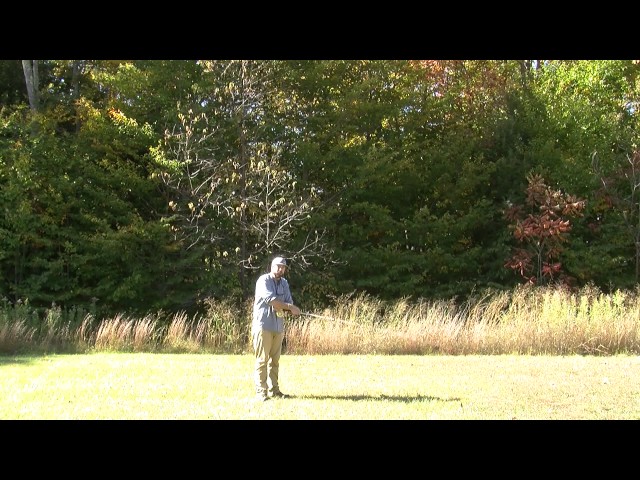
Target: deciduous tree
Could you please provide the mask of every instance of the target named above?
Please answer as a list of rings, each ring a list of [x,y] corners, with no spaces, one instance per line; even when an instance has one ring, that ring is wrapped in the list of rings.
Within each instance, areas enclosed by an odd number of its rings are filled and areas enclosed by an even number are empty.
[[[526,204],[509,206],[504,214],[511,223],[510,227],[517,242],[523,246],[515,248],[511,257],[504,265],[518,272],[525,282],[531,284],[545,284],[555,282],[571,285],[572,279],[563,271],[560,259],[564,244],[571,229],[570,218],[580,216],[585,206],[585,201],[559,191],[549,188],[540,174],[532,174],[527,177],[528,183]]]

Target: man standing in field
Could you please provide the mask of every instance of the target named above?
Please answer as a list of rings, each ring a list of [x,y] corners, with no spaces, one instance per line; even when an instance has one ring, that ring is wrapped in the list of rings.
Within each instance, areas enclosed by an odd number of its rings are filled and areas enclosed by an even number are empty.
[[[270,272],[260,276],[256,283],[251,330],[255,359],[254,379],[257,397],[261,401],[267,401],[269,397],[282,398],[288,397],[279,388],[279,364],[284,336],[284,312],[287,311],[296,316],[300,315],[300,309],[294,305],[288,282],[284,276],[287,269],[287,262],[283,257],[279,256],[272,259]]]

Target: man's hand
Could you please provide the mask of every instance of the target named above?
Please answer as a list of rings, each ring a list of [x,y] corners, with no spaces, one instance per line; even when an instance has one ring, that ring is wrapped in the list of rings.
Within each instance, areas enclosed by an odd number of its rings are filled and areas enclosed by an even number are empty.
[[[297,316],[301,314],[301,310],[296,306],[292,304],[282,302],[277,300],[271,303],[275,311],[279,313],[282,312],[290,312],[292,315]]]

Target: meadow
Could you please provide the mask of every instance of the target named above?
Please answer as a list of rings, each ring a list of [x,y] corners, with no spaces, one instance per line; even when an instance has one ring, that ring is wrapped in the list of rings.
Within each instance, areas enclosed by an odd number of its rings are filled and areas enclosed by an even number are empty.
[[[460,304],[452,301],[400,300],[389,305],[367,296],[344,297],[335,302],[335,307],[288,318],[280,376],[282,389],[293,398],[255,402],[252,382],[253,360],[249,340],[249,322],[228,305],[211,302],[206,313],[199,316],[151,314],[140,319],[121,315],[98,322],[88,314],[74,316],[53,307],[36,319],[26,305],[0,308],[0,419],[173,419],[248,420],[275,419],[300,420],[561,420],[625,420],[640,419],[640,305],[637,292],[603,293],[592,287],[573,292],[558,289],[521,287],[509,292],[484,292]]]
[[[640,354],[640,291],[619,291],[607,295],[592,286],[576,292],[552,288],[519,287],[511,291],[489,291],[471,297],[464,302],[419,300],[411,301],[404,299],[389,303],[364,295],[343,297],[335,301],[334,307],[289,318],[286,323],[285,352],[299,355],[355,354],[394,355],[636,355]],[[185,312],[168,315],[158,312],[138,318],[122,314],[97,322],[89,313],[65,312],[54,306],[37,316],[26,304],[0,307],[0,354],[39,353],[149,352],[158,353],[250,353],[250,314],[239,314],[237,308],[224,302],[209,301],[204,314],[189,316]]]

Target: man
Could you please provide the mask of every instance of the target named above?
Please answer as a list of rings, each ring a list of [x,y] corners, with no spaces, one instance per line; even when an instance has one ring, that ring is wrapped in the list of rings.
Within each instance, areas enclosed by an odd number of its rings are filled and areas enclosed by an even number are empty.
[[[256,282],[252,321],[252,340],[255,356],[254,381],[258,400],[265,401],[269,399],[269,395],[275,398],[284,398],[288,397],[280,390],[279,381],[279,364],[284,336],[284,312],[289,312],[295,316],[301,315],[300,309],[294,305],[288,282],[284,276],[287,269],[286,259],[278,255],[272,260],[270,272],[260,276]]]

